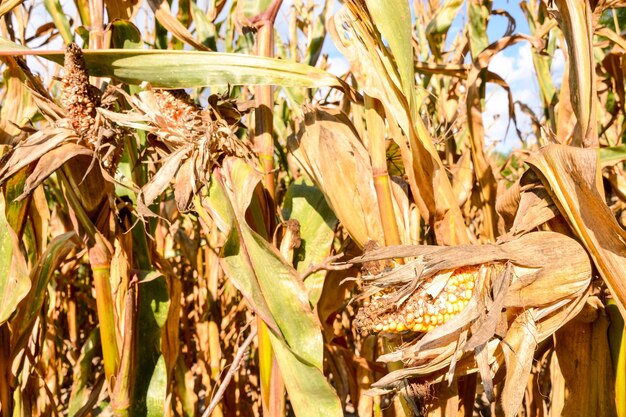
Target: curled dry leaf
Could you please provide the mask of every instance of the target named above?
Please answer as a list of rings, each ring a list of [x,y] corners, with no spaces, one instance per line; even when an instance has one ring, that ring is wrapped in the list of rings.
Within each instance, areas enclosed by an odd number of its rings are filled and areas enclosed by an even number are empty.
[[[348,118],[337,110],[308,107],[305,111],[304,118],[297,127],[296,133],[289,138],[289,148],[301,167],[323,193],[340,222],[359,246],[364,247],[369,240],[384,242],[384,238],[377,197],[374,186],[372,165],[366,149]],[[401,237],[408,240],[408,201],[405,192],[394,182],[392,187],[397,205],[396,215]]]
[[[138,213],[148,217],[155,215],[148,208],[165,190],[172,180],[176,178],[175,197],[179,211],[187,211],[193,197],[202,186],[208,184],[213,167],[220,165],[225,157],[233,156],[252,161],[253,153],[247,141],[239,139],[235,134],[239,125],[241,114],[235,102],[224,97],[214,95],[209,98],[209,107],[205,109],[197,105],[184,90],[154,90],[150,88],[134,96],[127,98],[134,110],[126,114],[106,112],[107,116],[119,125],[148,131],[161,166],[146,185],[141,190],[138,201]]]

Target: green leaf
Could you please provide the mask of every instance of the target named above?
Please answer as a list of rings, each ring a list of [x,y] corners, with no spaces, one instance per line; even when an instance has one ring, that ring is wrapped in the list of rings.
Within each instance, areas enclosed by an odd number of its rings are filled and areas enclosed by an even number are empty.
[[[389,0],[385,1],[371,0],[366,0],[367,6],[377,29],[388,43],[397,66],[402,83],[404,95],[407,99],[412,117],[416,116],[415,88],[414,55],[412,44],[412,31],[411,12],[407,0]]]
[[[165,411],[165,403],[167,396],[167,373],[165,361],[163,355],[160,355],[156,364],[150,383],[147,394],[146,402],[147,406],[147,417],[160,417],[166,414]]]
[[[459,12],[460,7],[462,6],[465,0],[445,0],[441,6],[436,11],[426,28],[426,35],[430,36],[436,34],[446,34]]]
[[[5,214],[5,197],[0,192],[0,325],[7,321],[10,316],[14,313],[19,303],[28,293],[31,287],[26,262],[19,249],[19,243],[15,233],[7,221]]]
[[[141,32],[139,30],[132,22],[119,20],[110,23],[111,37],[111,43],[114,48],[127,49],[142,49],[143,43],[141,36]]]
[[[76,365],[74,366],[73,379],[68,409],[68,416],[72,417],[84,411],[84,409],[91,409],[95,404],[98,398],[98,393],[102,387],[102,382],[94,387],[90,387],[89,381],[94,372],[93,365],[93,359],[100,350],[100,345],[99,328],[94,328],[81,348],[81,352]],[[91,395],[93,390],[96,395]]]
[[[246,18],[253,18],[259,15],[268,9],[268,7],[272,4],[272,0],[239,0],[237,7],[238,7],[238,12],[243,14]]]
[[[604,147],[599,149],[599,157],[601,162],[603,166],[610,165],[626,160],[626,145],[619,145],[621,146],[609,147]]]
[[[66,44],[73,42],[74,39],[69,22],[65,13],[59,0],[44,0],[44,4],[46,9],[50,15],[57,29],[61,35],[63,40]]]
[[[468,4],[469,24],[468,29],[471,53],[473,60],[489,45],[489,41],[487,33],[487,25],[489,18],[489,10],[483,0],[470,0]]]
[[[162,358],[161,351],[161,330],[167,318],[170,302],[165,278],[153,271],[141,271],[140,276],[137,325],[138,329],[138,341],[136,377],[133,393],[132,415],[145,415],[147,411],[153,415],[163,415],[163,405],[159,414],[153,414],[158,407],[154,396],[162,377],[159,362]]]
[[[286,193],[283,214],[284,219],[296,219],[300,224],[300,236],[302,244],[295,252],[296,266],[299,273],[303,273],[311,264],[318,264],[328,257],[334,237],[334,230],[337,224],[337,218],[329,206],[320,190],[304,179],[299,179],[290,185]],[[307,278],[305,282],[312,305],[316,305],[319,300],[326,275],[326,271],[318,271]]]
[[[297,417],[316,417],[320,416],[333,417],[340,417],[344,415],[341,405],[336,393],[324,375],[322,370],[308,363],[304,362],[294,354],[284,343],[270,332],[270,337],[280,371],[288,393],[291,404]]]
[[[186,373],[189,371],[182,356],[178,356],[176,365],[174,371],[175,384],[177,388],[182,407],[184,417],[191,417],[196,415],[195,410],[195,405],[197,401],[197,397],[195,394],[193,384],[189,384],[189,382],[186,378]],[[194,378],[190,374],[190,379]]]
[[[18,338],[29,337],[31,328],[43,305],[47,287],[55,272],[60,265],[65,259],[72,249],[76,248],[78,243],[76,232],[68,232],[54,238],[49,244],[35,267],[30,273],[30,290],[27,296],[20,304],[18,313],[15,319],[13,327],[14,337]]]
[[[150,82],[153,87],[172,88],[188,88],[209,86],[242,85],[273,85],[314,88],[323,87],[340,87],[344,84],[335,76],[323,70],[303,64],[277,59],[243,54],[190,51],[130,50],[110,49],[101,50],[84,50],[84,57],[90,75],[100,77],[114,77],[129,84],[140,84],[145,81]],[[22,55],[27,54],[38,55],[56,62],[62,65],[64,57],[60,51],[32,51],[0,37],[0,56]]]
[[[309,303],[306,290],[296,270],[284,260],[278,250],[250,228],[246,221],[246,212],[251,203],[255,189],[262,178],[260,174],[241,160],[233,158],[225,161],[221,178],[212,183],[219,183],[218,187],[222,189],[221,193],[210,191],[209,203],[211,211],[220,218],[218,224],[224,232],[229,233],[227,241],[222,249],[221,262],[228,277],[246,298],[251,306],[263,319],[274,334],[286,342],[295,354],[304,361],[322,369],[323,345],[320,325]]]
[[[216,32],[215,24],[210,20],[208,18],[204,11],[197,6],[195,2],[191,2],[191,11],[198,36],[202,44],[214,51],[217,51]]]
[[[339,399],[325,377],[322,370],[323,344],[319,323],[309,303],[304,286],[295,270],[285,261],[277,250],[250,228],[246,221],[246,212],[251,203],[255,190],[262,178],[260,174],[240,159],[231,158],[225,161],[220,175],[215,175],[208,201],[215,220],[219,227],[229,235],[221,255],[222,265],[227,275],[242,292],[254,310],[260,314],[268,325],[270,339],[295,413],[297,417],[320,416],[343,416]]]

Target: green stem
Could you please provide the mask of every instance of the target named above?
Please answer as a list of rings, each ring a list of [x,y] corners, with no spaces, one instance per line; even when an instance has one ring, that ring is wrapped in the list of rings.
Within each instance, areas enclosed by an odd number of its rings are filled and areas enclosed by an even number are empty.
[[[58,173],[59,179],[63,184],[68,202],[88,239],[89,259],[93,274],[99,325],[102,344],[105,373],[109,388],[113,392],[114,377],[117,371],[119,358],[115,327],[114,308],[111,291],[110,280],[110,252],[102,237],[85,211],[77,195],[68,178],[70,174],[67,167],[63,167]]]
[[[111,293],[110,280],[110,268],[107,266],[92,266],[94,281],[94,285],[96,293],[96,301],[103,355],[106,380],[109,385],[109,392],[113,392],[114,378],[118,368],[118,349],[115,328],[115,322],[113,308],[113,301]]]
[[[265,220],[265,235],[269,236],[272,229],[273,206],[275,197],[274,151],[273,128],[273,86],[266,85],[255,87],[255,116],[254,143],[264,176],[264,186],[268,193],[270,209]],[[284,384],[276,363],[267,328],[260,318],[258,320],[259,360],[263,409],[266,416],[282,416],[285,412]],[[258,30],[256,36],[257,56],[274,57],[274,24],[277,13],[282,4],[282,0],[274,0],[268,8],[253,20],[257,22]]]

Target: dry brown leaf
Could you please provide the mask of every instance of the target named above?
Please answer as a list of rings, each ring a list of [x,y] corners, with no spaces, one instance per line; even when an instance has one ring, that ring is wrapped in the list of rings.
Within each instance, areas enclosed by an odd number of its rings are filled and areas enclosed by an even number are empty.
[[[79,155],[90,156],[94,153],[84,146],[73,143],[65,143],[43,155],[37,162],[35,168],[26,181],[23,193],[19,198],[23,198],[38,186],[53,173],[69,160]]]
[[[210,51],[210,49],[196,40],[186,27],[173,15],[167,1],[163,0],[148,0],[149,5],[159,22],[172,34],[177,38],[200,51]]]
[[[138,197],[138,210],[142,215],[149,216],[155,215],[148,208],[154,201],[167,187],[178,171],[182,163],[182,161],[187,155],[188,149],[182,146],[180,149],[168,156],[158,171],[142,189]]]
[[[3,183],[10,177],[26,166],[37,160],[47,153],[63,143],[67,141],[78,141],[78,137],[73,129],[58,127],[49,129],[42,130],[32,135],[26,140],[20,143],[0,160],[0,184]]]
[[[373,182],[373,172],[367,152],[348,119],[339,111],[311,108],[306,108],[303,120],[294,134],[289,140],[289,149],[306,173],[324,194],[329,204],[339,220],[355,241],[362,247],[370,240],[384,243],[384,238],[376,193]]]
[[[502,347],[506,363],[506,375],[504,389],[502,393],[502,405],[505,417],[513,417],[517,415],[521,407],[526,387],[526,383],[532,367],[534,354],[539,340],[539,336],[533,315],[533,310],[527,310],[516,318],[502,343]]]
[[[615,300],[623,316],[626,317],[626,233],[619,225],[604,201],[598,187],[601,183],[598,151],[581,149],[559,145],[551,145],[532,155],[528,162],[538,173],[559,209],[587,250]]]

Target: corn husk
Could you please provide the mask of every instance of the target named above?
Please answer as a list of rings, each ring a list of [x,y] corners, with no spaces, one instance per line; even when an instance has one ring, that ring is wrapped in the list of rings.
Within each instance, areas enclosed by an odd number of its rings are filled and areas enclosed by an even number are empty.
[[[364,295],[384,294],[380,297],[391,299],[394,308],[399,308],[411,294],[425,286],[436,287],[437,282],[450,279],[450,271],[470,267],[476,267],[475,287],[472,297],[464,309],[444,324],[425,334],[406,332],[401,336],[405,342],[398,350],[380,357],[379,361],[388,362],[402,360],[407,368],[389,374],[373,384],[374,388],[385,391],[402,388],[404,379],[427,375],[434,381],[479,371],[489,397],[492,375],[491,368],[496,369],[505,362],[511,365],[506,368],[511,375],[504,389],[508,403],[507,415],[513,415],[521,403],[520,387],[525,387],[525,379],[530,371],[528,365],[537,343],[549,337],[581,310],[587,297],[592,274],[591,262],[585,249],[575,240],[565,235],[553,232],[533,232],[500,244],[470,245],[451,247],[425,246],[400,246],[377,249],[352,261],[357,262],[369,262],[390,258],[414,258],[401,266],[375,276],[364,276]]]

